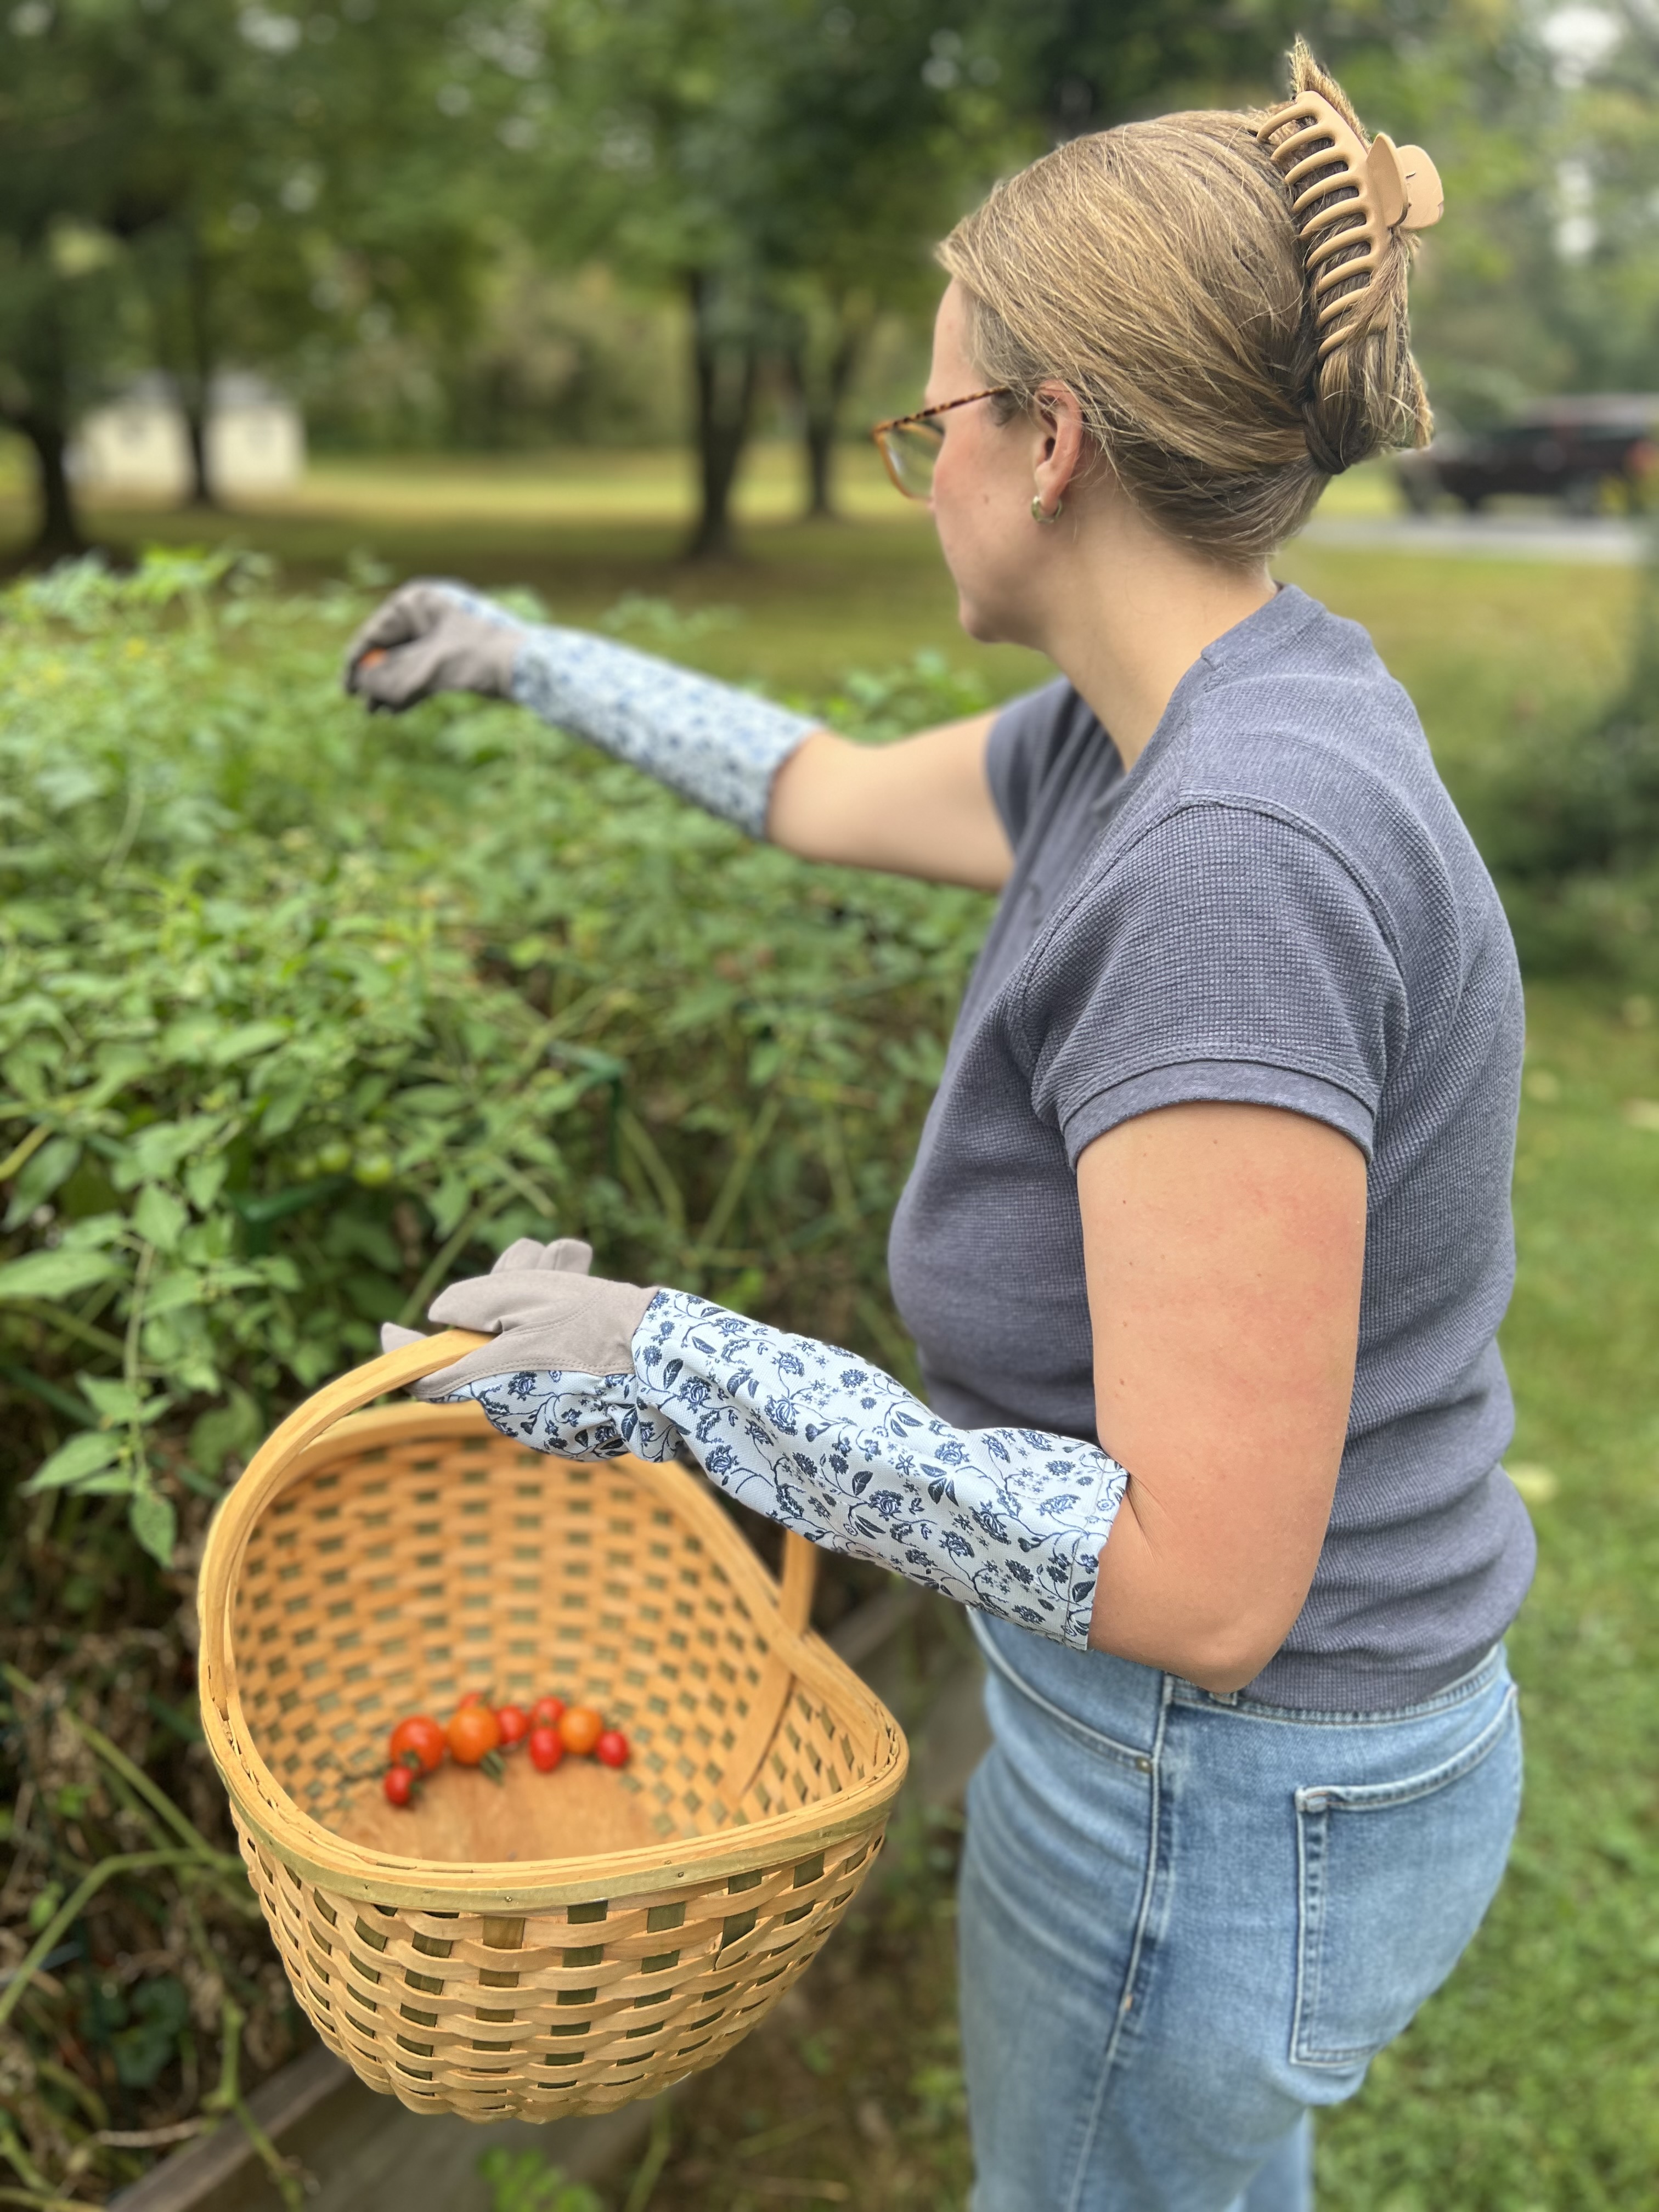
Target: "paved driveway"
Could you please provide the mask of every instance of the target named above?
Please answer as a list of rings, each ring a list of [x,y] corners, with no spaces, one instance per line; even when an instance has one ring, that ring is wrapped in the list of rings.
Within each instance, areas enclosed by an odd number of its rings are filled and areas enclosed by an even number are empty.
[[[1504,559],[1528,559],[1610,565],[1632,565],[1643,560],[1655,542],[1644,524],[1613,518],[1577,518],[1546,514],[1439,514],[1426,516],[1402,514],[1391,516],[1315,518],[1300,535],[1312,545]]]

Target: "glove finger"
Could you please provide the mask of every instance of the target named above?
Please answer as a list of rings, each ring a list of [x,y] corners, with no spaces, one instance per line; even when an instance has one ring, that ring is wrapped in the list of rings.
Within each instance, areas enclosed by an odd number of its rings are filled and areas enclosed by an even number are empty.
[[[419,585],[404,585],[386,599],[358,629],[349,644],[344,659],[345,682],[349,690],[359,660],[370,650],[387,651],[418,637],[441,618],[442,608],[434,604],[433,596]]]
[[[526,1237],[515,1240],[502,1251],[490,1271],[493,1275],[537,1269],[542,1266],[543,1243],[535,1238]]]
[[[466,1328],[489,1334],[531,1323],[556,1322],[592,1301],[592,1287],[584,1279],[533,1269],[520,1269],[469,1279],[448,1285],[433,1300],[427,1317],[436,1324]]]
[[[424,1340],[424,1333],[388,1322],[381,1325],[380,1340],[382,1353],[388,1353],[415,1342]]]
[[[370,647],[390,647],[421,636],[465,604],[465,587],[446,580],[423,578],[409,580],[389,595],[357,629],[348,649],[348,659],[354,659]]]
[[[410,1386],[410,1395],[419,1401],[428,1401],[443,1399],[452,1390],[474,1377],[461,1371],[466,1362],[459,1362],[439,1370]],[[469,1358],[477,1358],[475,1355],[469,1355]]]
[[[350,672],[348,687],[373,706],[397,712],[420,702],[437,690],[447,645],[440,631],[430,631],[410,643],[390,648],[371,648]]]
[[[544,1244],[532,1238],[525,1237],[516,1240],[504,1250],[490,1271],[492,1274],[529,1271],[585,1275],[592,1269],[592,1249],[584,1239],[564,1237]]]
[[[592,1247],[584,1239],[562,1237],[543,1247],[538,1256],[532,1264],[538,1272],[586,1276],[592,1271]]]

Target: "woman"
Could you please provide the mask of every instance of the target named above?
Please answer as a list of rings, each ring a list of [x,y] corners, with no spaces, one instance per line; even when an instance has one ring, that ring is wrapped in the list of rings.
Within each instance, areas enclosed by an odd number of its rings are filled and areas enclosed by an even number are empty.
[[[1265,562],[1339,468],[1427,431],[1406,332],[1407,228],[1425,219],[1429,166],[1367,149],[1340,89],[1297,48],[1293,112],[1178,115],[1068,143],[1009,182],[951,235],[925,416],[884,429],[900,484],[927,491],[968,632],[1044,651],[1060,677],[1012,707],[877,750],[608,641],[525,624],[452,586],[408,586],[362,633],[347,680],[383,707],[453,687],[514,697],[801,855],[1001,890],[891,1240],[891,1280],[927,1374],[930,1409],[850,1356],[676,1292],[586,1279],[582,1248],[521,1246],[434,1303],[431,1317],[500,1334],[425,1389],[480,1400],[496,1425],[549,1450],[693,1452],[714,1480],[792,1527],[963,1598],[985,1654],[994,1742],[972,1786],[962,1888],[962,2003],[979,2212],[1282,2212],[1310,2203],[1309,2115],[1344,2097],[1456,1961],[1498,1885],[1519,1804],[1519,1726],[1499,1642],[1528,1584],[1534,1554],[1526,1513],[1500,1468],[1512,1412],[1494,1335],[1512,1284],[1509,1188],[1522,1044],[1521,985],[1501,907],[1433,768],[1415,714],[1359,629],[1270,580]]]

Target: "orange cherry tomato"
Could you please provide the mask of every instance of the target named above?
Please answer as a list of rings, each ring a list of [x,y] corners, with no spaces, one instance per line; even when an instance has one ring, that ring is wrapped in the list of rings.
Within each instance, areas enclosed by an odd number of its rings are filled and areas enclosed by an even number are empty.
[[[579,1705],[568,1708],[561,1717],[558,1726],[566,1750],[580,1755],[591,1755],[605,1728],[603,1716],[594,1708]]]
[[[488,1706],[479,1704],[461,1706],[450,1719],[446,1733],[450,1753],[459,1765],[474,1767],[479,1765],[488,1754],[496,1749],[501,1741],[501,1731],[495,1715]]]
[[[558,1767],[564,1755],[564,1743],[556,1728],[546,1727],[532,1729],[528,1738],[527,1747],[531,1762],[538,1772],[550,1773]]]
[[[383,1782],[384,1793],[390,1802],[397,1807],[408,1807],[411,1802],[416,1778],[413,1770],[405,1765],[395,1765],[387,1769]]]
[[[554,1696],[546,1696],[537,1700],[531,1709],[530,1718],[532,1727],[556,1729],[566,1710],[564,1700]]]
[[[514,1747],[529,1734],[531,1724],[530,1718],[524,1709],[515,1705],[508,1704],[495,1709],[495,1717],[500,1731],[500,1742],[502,1748]]]
[[[405,1763],[405,1753],[416,1754],[422,1773],[434,1772],[444,1757],[446,1746],[444,1730],[434,1719],[422,1714],[404,1718],[394,1729],[390,1739],[390,1759],[394,1765]]]
[[[610,1767],[619,1769],[627,1764],[630,1754],[630,1747],[625,1735],[613,1729],[605,1730],[599,1735],[595,1747],[596,1756],[600,1762]]]

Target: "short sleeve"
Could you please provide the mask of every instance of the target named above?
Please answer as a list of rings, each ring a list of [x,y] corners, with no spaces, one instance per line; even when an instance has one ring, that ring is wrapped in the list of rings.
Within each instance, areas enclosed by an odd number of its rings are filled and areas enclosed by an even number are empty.
[[[1167,1104],[1228,1100],[1290,1108],[1340,1127],[1370,1156],[1382,1088],[1406,1042],[1406,987],[1373,903],[1354,876],[1319,838],[1290,821],[1242,805],[1206,802],[1185,807],[1152,827],[1072,902],[1035,957],[1023,1008],[1037,1112],[1061,1130],[1072,1164],[1091,1142],[1122,1121]]]
[[[1018,848],[1046,775],[1066,737],[1080,702],[1068,680],[1060,678],[1009,702],[994,721],[986,754],[986,773],[993,799],[1011,845]]]

